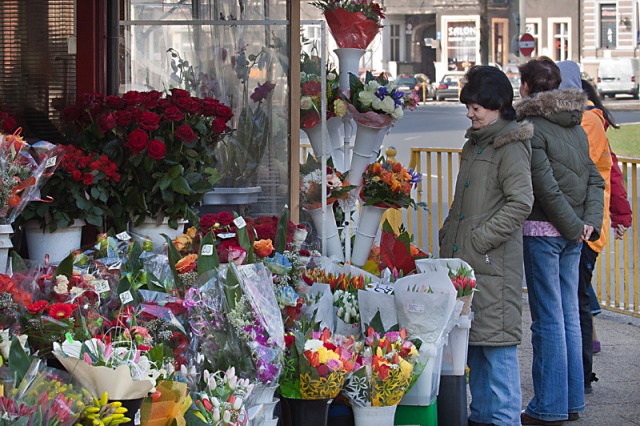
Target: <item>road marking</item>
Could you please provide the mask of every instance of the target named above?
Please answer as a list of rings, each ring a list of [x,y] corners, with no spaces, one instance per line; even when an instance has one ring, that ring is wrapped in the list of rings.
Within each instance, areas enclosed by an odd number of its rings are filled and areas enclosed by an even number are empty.
[[[421,138],[421,136],[415,136],[413,137],[405,138],[406,141],[417,139]]]

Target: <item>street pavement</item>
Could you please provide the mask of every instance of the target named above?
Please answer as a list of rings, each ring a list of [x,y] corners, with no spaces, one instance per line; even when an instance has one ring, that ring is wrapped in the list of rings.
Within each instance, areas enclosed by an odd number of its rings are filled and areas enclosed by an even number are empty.
[[[586,426],[617,426],[640,425],[640,318],[605,310],[596,317],[596,330],[603,349],[599,354],[594,355],[593,369],[600,381],[593,383],[593,393],[585,395],[586,410],[576,422],[565,422],[565,425]],[[523,295],[523,340],[519,350],[519,355],[524,409],[533,396],[533,384],[531,376],[532,352],[530,327],[531,319],[526,291]]]

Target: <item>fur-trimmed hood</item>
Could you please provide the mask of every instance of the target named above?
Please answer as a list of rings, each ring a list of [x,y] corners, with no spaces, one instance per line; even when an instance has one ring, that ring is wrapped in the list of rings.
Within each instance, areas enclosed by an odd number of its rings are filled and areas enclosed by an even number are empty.
[[[496,149],[513,142],[527,142],[533,137],[534,131],[534,125],[527,121],[523,121],[515,125],[515,129],[512,125],[507,126],[495,136],[493,144]]]
[[[572,89],[555,90],[537,93],[524,99],[518,103],[514,105],[516,112],[518,121],[531,116],[538,116],[547,117],[559,113],[576,111],[581,113],[587,108],[587,96],[581,89],[571,88]]]

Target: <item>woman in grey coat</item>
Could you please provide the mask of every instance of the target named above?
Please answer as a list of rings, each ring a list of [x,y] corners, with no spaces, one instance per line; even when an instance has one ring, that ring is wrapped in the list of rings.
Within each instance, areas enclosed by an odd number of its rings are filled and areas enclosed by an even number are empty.
[[[461,102],[467,106],[471,127],[466,133],[467,141],[463,147],[453,203],[440,232],[440,258],[455,257],[466,261],[475,271],[478,292],[474,296],[472,309],[475,315],[470,332],[468,357],[470,390],[472,398],[469,425],[520,425],[520,412],[522,403],[517,352],[517,345],[521,343],[522,257],[522,225],[530,212],[533,202],[530,168],[532,126],[526,123],[517,124],[512,104],[513,96],[512,87],[506,75],[494,67],[477,66],[470,69],[466,76],[467,82],[461,92]]]

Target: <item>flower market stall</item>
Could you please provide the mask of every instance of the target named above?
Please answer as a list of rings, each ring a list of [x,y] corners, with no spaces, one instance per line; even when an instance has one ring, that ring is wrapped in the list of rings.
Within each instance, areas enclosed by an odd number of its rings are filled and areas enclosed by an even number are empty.
[[[120,95],[83,94],[63,111],[70,130],[69,144],[25,143],[13,117],[0,111],[0,143],[3,189],[0,193],[0,217],[10,236],[14,226],[30,230],[26,249],[10,252],[11,240],[0,243],[0,393],[0,424],[39,425],[145,425],[324,426],[344,417],[354,425],[435,424],[432,415],[442,373],[463,377],[475,279],[468,265],[454,259],[433,259],[416,247],[407,231],[393,228],[384,216],[387,211],[408,208],[427,210],[413,199],[421,176],[380,150],[387,131],[418,104],[415,94],[402,92],[386,75],[359,77],[359,58],[383,25],[384,10],[374,1],[326,0],[312,3],[322,11],[337,45],[338,65],[327,65],[325,41],[314,54],[303,53],[295,66],[288,62],[285,13],[276,6],[258,12],[225,4],[212,19],[194,24],[194,49],[177,49],[167,30],[174,16],[144,32],[135,20],[161,22],[155,11],[142,4],[123,25],[127,38],[150,36],[166,49],[167,63],[125,76],[131,86],[144,73],[146,90],[123,90]],[[289,138],[288,95],[300,92],[293,104],[314,151],[299,162],[284,142]],[[200,209],[207,198],[224,188],[257,188],[261,198],[257,203],[237,202],[208,211]],[[278,77],[300,67],[300,86],[290,93],[289,81]],[[129,50],[132,71],[141,66],[144,52]],[[289,189],[300,206],[286,207]],[[288,175],[289,158],[301,172]],[[94,235],[70,229],[84,224]]]

